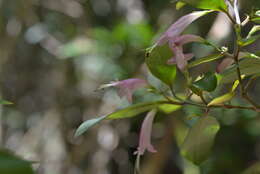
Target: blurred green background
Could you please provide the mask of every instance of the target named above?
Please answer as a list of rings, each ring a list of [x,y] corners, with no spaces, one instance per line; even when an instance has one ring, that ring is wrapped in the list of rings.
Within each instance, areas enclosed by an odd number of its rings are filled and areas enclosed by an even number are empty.
[[[13,105],[1,106],[0,113],[0,143],[2,147],[8,148],[26,159],[39,162],[32,165],[39,174],[133,174],[135,156],[133,154],[138,144],[138,135],[143,115],[130,119],[104,122],[92,129],[82,136],[77,138],[73,136],[77,127],[85,120],[112,112],[118,108],[128,105],[127,101],[118,97],[113,89],[102,91],[95,91],[101,84],[118,79],[124,79],[132,77],[149,77],[155,84],[159,83],[148,72],[144,63],[144,51],[170,24],[181,16],[196,9],[187,6],[177,12],[175,8],[175,2],[170,0],[25,0],[0,0],[0,7],[0,92],[3,99],[13,102]],[[211,111],[221,122],[222,126],[217,136],[211,157],[205,164],[205,172],[212,174],[224,174],[239,173],[252,164],[260,159],[260,120],[256,112],[237,110],[219,110]],[[176,140],[185,136],[192,116],[199,115],[202,111],[195,107],[187,107],[167,116],[162,114],[158,115],[153,128],[153,143],[159,152],[154,154],[146,153],[142,161],[143,174],[199,174],[198,168],[181,158]],[[233,33],[223,14],[214,13],[200,19],[184,32],[197,34],[206,38],[219,45],[227,46],[232,50]],[[260,0],[241,1],[241,14],[242,18],[254,8],[260,8]],[[212,52],[207,48],[196,45],[192,45],[186,48],[192,51],[198,58]],[[259,88],[260,84],[258,79],[250,88],[250,94],[256,101],[260,102]],[[143,100],[152,100],[153,96],[148,95],[146,91],[139,90],[134,96],[135,102]],[[209,70],[215,70],[215,65],[207,64],[193,70],[194,75]],[[175,83],[178,91],[182,89],[183,79],[179,77]],[[254,52],[260,49],[259,42],[250,46],[248,50]],[[245,33],[249,30],[252,24],[246,27]]]

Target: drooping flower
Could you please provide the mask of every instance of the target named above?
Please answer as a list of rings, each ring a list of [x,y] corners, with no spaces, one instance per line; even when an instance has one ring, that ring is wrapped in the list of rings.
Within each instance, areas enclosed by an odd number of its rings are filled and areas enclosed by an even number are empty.
[[[148,83],[144,80],[136,78],[132,78],[128,79],[120,81],[114,81],[108,84],[101,85],[99,88],[99,89],[103,89],[109,87],[116,87],[118,88],[117,92],[120,97],[126,96],[127,99],[131,104],[132,100],[132,95],[133,93],[136,89],[144,87],[148,85]]]
[[[156,150],[151,143],[151,139],[152,129],[153,122],[156,112],[155,108],[154,110],[149,111],[145,118],[142,124],[139,139],[139,145],[135,154],[139,155],[143,155],[146,150],[148,150],[150,152],[157,152]]]
[[[170,40],[180,35],[188,25],[189,25],[194,21],[200,17],[212,11],[196,11],[184,16],[179,19],[173,24],[169,27],[167,31],[162,35],[156,43],[158,45],[162,45],[166,43]]]
[[[177,36],[169,40],[169,46],[172,50],[175,56],[170,59],[169,59],[167,63],[170,64],[174,64],[176,63],[178,68],[182,71],[184,70],[187,65],[188,60],[189,60],[194,56],[192,53],[186,54],[183,53],[183,45],[192,42],[202,42],[204,41],[201,37],[194,35],[189,34],[185,35]]]
[[[193,35],[180,35],[188,25],[189,25],[195,20],[212,11],[196,11],[182,17],[169,27],[169,28],[159,39],[156,43],[156,45],[162,45],[166,43],[168,43],[170,48],[171,48],[175,56],[168,61],[167,63],[172,64],[176,63],[178,68],[182,71],[184,70],[187,65],[187,61],[193,57],[193,55],[191,54],[184,54],[183,51],[183,45],[190,42],[201,42],[203,39],[201,37]]]

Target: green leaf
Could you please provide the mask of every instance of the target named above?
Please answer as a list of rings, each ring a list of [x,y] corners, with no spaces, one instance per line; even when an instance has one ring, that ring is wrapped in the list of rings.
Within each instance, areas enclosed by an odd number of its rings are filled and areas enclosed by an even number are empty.
[[[256,16],[260,16],[260,10],[257,10],[255,13]]]
[[[224,55],[222,54],[211,54],[213,55],[206,56],[198,59],[190,63],[189,63],[188,67],[191,68],[201,64],[209,62],[222,58]]]
[[[259,31],[260,31],[260,25],[257,25],[253,26],[253,27],[250,31],[247,37],[248,38],[249,38],[254,34]]]
[[[238,81],[240,80],[236,80],[233,84],[232,87],[231,92],[234,92],[238,86],[240,82]],[[245,75],[243,75],[242,74],[241,79],[244,79]]]
[[[169,104],[168,101],[164,100],[162,100],[160,101],[150,102],[142,103],[130,106],[124,109],[119,110],[109,115],[108,116],[106,119],[120,119],[133,117],[139,114],[150,110],[156,108],[161,105],[165,104]]]
[[[201,90],[198,88],[192,85],[190,85],[189,88],[193,93],[199,96],[203,95],[202,94],[202,90]]]
[[[158,107],[160,111],[164,112],[165,114],[169,114],[181,108],[181,105],[166,104],[163,104]]]
[[[166,84],[170,86],[171,86],[176,76],[176,66],[174,65],[168,65],[167,62],[172,56],[173,58],[173,54],[168,45],[164,45],[162,46],[158,46],[154,47],[147,52],[146,57],[146,63],[148,67],[152,74]]]
[[[76,137],[79,136],[85,132],[90,128],[97,124],[106,118],[108,115],[103,115],[105,116],[101,116],[101,117],[89,120],[86,121],[81,124],[77,129],[75,135]]]
[[[191,5],[192,6],[197,7],[195,8],[206,9],[220,11],[227,11],[228,8],[225,2],[225,0],[181,0],[181,1]]]
[[[259,39],[260,37],[260,35],[255,35],[257,36],[252,36],[248,38],[238,40],[238,44],[242,47],[247,46],[253,43]]]
[[[31,165],[33,163],[28,161],[27,161],[17,156],[8,150],[1,149],[0,152],[0,173],[3,174],[34,174],[34,172]]]
[[[254,17],[250,20],[258,24],[260,24],[260,17]]]
[[[1,100],[0,98],[0,104],[5,105],[12,105],[13,103],[5,100]]]
[[[208,103],[208,106],[216,105],[224,103],[231,100],[234,96],[236,94],[234,92],[230,92],[230,93],[225,94],[212,100],[212,101]]]
[[[217,86],[217,78],[215,74],[216,73],[208,72],[206,73],[205,73],[203,78],[193,83],[193,87],[194,86],[199,89],[206,91],[211,92],[215,90]]]
[[[242,172],[242,174],[259,174],[260,172],[260,162],[256,162],[256,163],[249,167],[249,168]]]
[[[241,59],[240,63],[239,61],[239,65],[241,72],[241,74],[247,76],[256,74],[260,73],[260,58],[243,58],[245,59]],[[237,79],[236,65],[233,65],[220,74],[221,78],[220,83],[228,83],[232,82]]]
[[[179,10],[185,6],[187,4],[185,2],[179,1],[176,3],[176,9]]]
[[[75,135],[76,137],[84,133],[85,132],[90,128],[103,120],[108,119],[117,119],[128,118],[133,117],[141,113],[148,111],[157,107],[158,106],[165,104],[169,103],[168,102],[164,100],[160,101],[152,102],[148,102],[134,105],[128,107],[114,112],[110,114],[86,121],[81,124],[76,131]]]
[[[195,164],[198,165],[205,161],[208,157],[212,148],[214,141],[216,135],[219,130],[220,126],[218,122],[214,117],[210,116],[201,116],[199,119],[193,126],[190,130],[181,147],[181,154],[186,158],[191,161]]]

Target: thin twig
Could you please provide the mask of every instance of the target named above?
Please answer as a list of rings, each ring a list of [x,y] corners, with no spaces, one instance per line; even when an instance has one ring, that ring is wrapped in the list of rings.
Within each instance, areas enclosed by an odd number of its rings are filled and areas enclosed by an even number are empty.
[[[237,43],[238,42],[235,42],[236,52],[235,50],[234,57],[233,56],[235,63],[237,66],[237,68],[236,69],[239,82],[240,86],[241,97],[245,99],[245,100],[256,108],[259,108],[258,104],[253,101],[248,95],[245,87],[242,81],[241,72],[239,64],[239,53],[241,48],[240,47]],[[237,38],[239,37],[237,33],[236,31],[236,34]]]
[[[234,109],[240,109],[251,110],[259,112],[259,110],[258,110],[254,107],[234,105],[221,104],[219,105],[213,105],[209,106],[201,104],[195,103],[188,101],[181,102],[175,101],[171,98],[164,94],[163,95],[169,102],[169,104],[180,105],[182,106],[187,105],[191,105],[203,108],[217,108]]]

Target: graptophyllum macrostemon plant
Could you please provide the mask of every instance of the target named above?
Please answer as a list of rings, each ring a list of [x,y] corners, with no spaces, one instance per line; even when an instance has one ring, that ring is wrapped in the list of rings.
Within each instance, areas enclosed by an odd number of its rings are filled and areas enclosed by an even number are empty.
[[[155,149],[151,142],[152,125],[157,112],[161,111],[163,105],[174,109],[192,105],[199,107],[205,110],[205,114],[200,116],[190,129],[180,148],[181,155],[195,164],[199,165],[207,159],[215,137],[220,128],[218,121],[210,112],[211,108],[239,109],[252,110],[256,112],[260,112],[260,107],[247,93],[248,86],[260,75],[260,57],[256,54],[245,51],[245,46],[254,43],[260,36],[257,32],[260,30],[260,26],[256,24],[260,22],[260,11],[256,11],[250,15],[244,15],[245,20],[241,20],[239,13],[237,0],[182,0],[176,3],[178,8],[184,5],[188,4],[202,10],[193,12],[182,17],[172,24],[146,52],[145,62],[152,75],[157,78],[169,88],[165,91],[158,90],[150,84],[144,79],[133,78],[109,83],[101,86],[100,88],[115,87],[118,91],[120,97],[126,97],[131,104],[132,100],[132,95],[135,90],[139,88],[146,88],[150,89],[149,91],[160,95],[162,97],[156,101],[141,103],[122,109],[110,114],[86,121],[80,125],[76,132],[76,137],[87,131],[89,128],[103,120],[107,120],[127,118],[133,117],[144,112],[148,112],[142,124],[139,139],[139,145],[135,153],[138,157],[137,159],[147,151],[160,153],[160,149]],[[226,14],[232,25],[236,36],[234,42],[234,49],[230,51],[225,47],[215,45],[200,36],[189,34],[183,34],[183,31],[197,19],[208,14],[214,12],[218,12]],[[184,53],[183,46],[191,42],[195,42],[206,45],[213,48],[213,53],[204,57],[194,59],[193,53]],[[190,69],[202,64],[214,62],[219,59],[222,59],[215,69],[197,77],[190,74]],[[186,79],[186,85],[181,98],[176,94],[174,82],[177,73]],[[212,97],[211,93],[224,85],[229,83],[232,84],[228,92],[215,98]],[[253,23],[254,25],[246,37],[242,37],[241,30],[247,23]],[[235,98],[242,98],[248,105],[235,105],[231,104],[231,100]],[[191,98],[195,95],[198,96],[201,102],[196,102]]]

